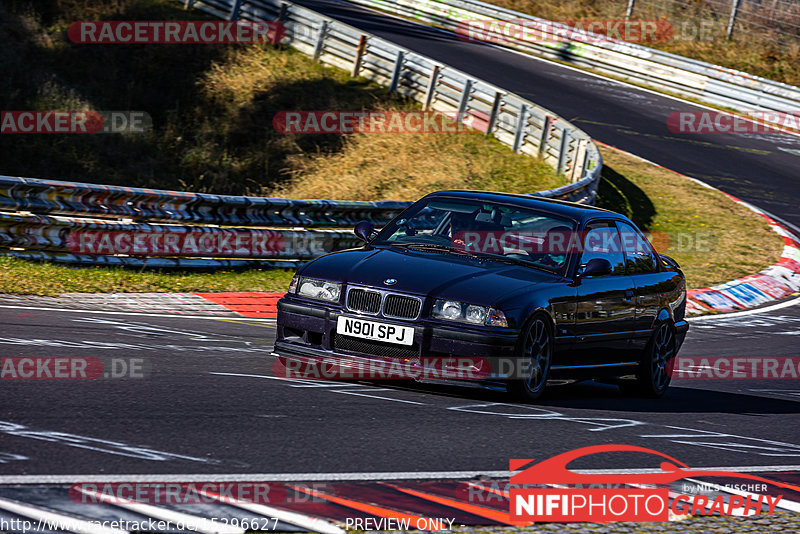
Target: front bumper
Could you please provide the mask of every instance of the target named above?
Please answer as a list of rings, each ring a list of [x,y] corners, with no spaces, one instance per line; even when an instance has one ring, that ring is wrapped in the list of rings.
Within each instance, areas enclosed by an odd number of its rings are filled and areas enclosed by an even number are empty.
[[[446,359],[460,359],[457,365],[463,368],[469,359],[482,368],[467,376],[477,379],[489,379],[500,378],[503,373],[503,366],[513,359],[517,340],[517,333],[514,329],[483,328],[479,331],[459,324],[450,326],[423,319],[408,321],[371,317],[343,311],[334,307],[314,306],[300,300],[283,298],[278,303],[277,338],[275,345],[275,353],[282,358],[307,362],[315,360],[344,361],[357,365],[390,361],[412,366],[441,366]],[[414,327],[413,343],[410,347],[344,336],[335,333],[339,315],[363,318],[389,324]],[[409,375],[418,378],[414,371]]]

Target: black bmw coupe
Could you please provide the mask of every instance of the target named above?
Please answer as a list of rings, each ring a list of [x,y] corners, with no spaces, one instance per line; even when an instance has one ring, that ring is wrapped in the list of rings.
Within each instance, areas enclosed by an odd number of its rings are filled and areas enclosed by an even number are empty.
[[[427,361],[445,362],[465,357],[473,374],[462,375],[485,383],[502,384],[520,401],[538,400],[549,381],[595,379],[619,384],[623,391],[659,398],[670,384],[672,365],[689,327],[685,318],[686,288],[684,275],[675,261],[657,252],[629,218],[603,209],[566,202],[512,194],[464,191],[441,191],[424,196],[378,232],[367,222],[359,223],[354,231],[365,243],[363,247],[326,254],[300,267],[287,293],[278,303],[276,353],[281,361],[392,362],[425,367]]]

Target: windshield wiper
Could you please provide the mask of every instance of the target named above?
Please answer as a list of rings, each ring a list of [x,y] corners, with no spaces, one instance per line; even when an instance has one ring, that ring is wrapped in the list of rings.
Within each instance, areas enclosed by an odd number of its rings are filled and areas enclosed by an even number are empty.
[[[413,248],[425,250],[431,250],[475,257],[475,254],[467,251],[454,248],[439,244],[431,243],[405,242],[400,243],[385,243],[391,246],[396,246],[404,248]]]
[[[486,253],[483,253],[475,256],[479,257],[477,258],[511,264],[522,265],[553,274],[553,270],[543,267],[522,259]]]

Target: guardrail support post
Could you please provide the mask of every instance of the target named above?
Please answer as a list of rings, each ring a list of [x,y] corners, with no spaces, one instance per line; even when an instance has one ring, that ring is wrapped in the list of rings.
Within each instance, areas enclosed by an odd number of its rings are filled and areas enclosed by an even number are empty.
[[[626,21],[629,20],[633,13],[635,2],[635,0],[628,0],[628,3],[625,18]]]
[[[283,22],[285,19],[287,14],[288,6],[285,2],[282,2],[280,6],[279,12],[276,18],[276,22]]]
[[[424,109],[429,110],[431,106],[434,99],[436,87],[440,74],[441,70],[440,66],[436,65],[432,69],[425,95],[425,100]]]
[[[558,160],[556,168],[557,173],[560,174],[564,173],[564,168],[566,164],[567,156],[569,147],[569,143],[570,135],[566,127],[564,127],[561,132],[561,136],[559,153]]]
[[[326,35],[329,23],[327,20],[326,20],[321,23],[318,33],[317,38],[312,56],[314,60],[318,60],[322,52],[323,47],[324,39]]]
[[[496,122],[500,107],[501,106],[503,93],[496,91],[492,107],[490,113],[486,131],[484,136],[489,136],[494,127]]]
[[[732,0],[732,7],[727,28],[726,33],[726,38],[731,39],[737,15],[741,0]]]
[[[234,0],[233,4],[230,11],[228,21],[236,21],[239,17],[239,13],[241,8],[242,0]]]
[[[520,112],[516,129],[512,148],[515,153],[519,153],[522,143],[524,139],[525,127],[527,120],[528,106],[524,104],[520,107]]]
[[[396,91],[399,84],[400,76],[405,57],[405,52],[401,51],[398,51],[396,59],[394,66],[389,88],[389,93]]]
[[[468,105],[471,94],[474,81],[469,79],[466,81],[462,90],[462,93],[457,112],[457,121],[462,122],[465,113]]]
[[[361,66],[364,53],[365,53],[367,41],[367,35],[360,35],[359,43],[356,50],[356,54],[351,74],[352,77],[358,77]]]
[[[546,154],[546,150],[552,127],[552,120],[550,116],[545,116],[545,119],[539,144],[538,150],[539,154],[539,158],[544,158]]]
[[[586,161],[586,157],[587,149],[586,145],[587,141],[586,139],[580,139],[576,151],[574,163],[571,172],[570,178],[573,182],[578,176],[578,180],[582,176]]]

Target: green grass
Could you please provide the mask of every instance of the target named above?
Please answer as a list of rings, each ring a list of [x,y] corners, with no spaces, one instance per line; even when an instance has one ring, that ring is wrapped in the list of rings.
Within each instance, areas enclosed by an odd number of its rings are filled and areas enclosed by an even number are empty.
[[[55,296],[62,293],[79,292],[111,293],[116,292],[218,292],[262,291],[266,292],[283,291],[287,289],[294,271],[286,269],[254,269],[242,271],[223,270],[212,272],[183,272],[177,271],[165,272],[102,267],[73,267],[35,262],[0,256],[0,293],[43,295]]]
[[[763,217],[736,203],[720,192],[703,187],[671,171],[652,165],[613,149],[600,147],[605,162],[596,205],[628,215],[641,228],[653,233],[651,240],[659,251],[671,256],[679,262],[686,276],[688,286],[692,288],[706,287],[754,273],[777,261],[783,249],[783,239],[768,227]]]
[[[70,43],[65,30],[75,20],[199,19],[209,17],[198,10],[185,11],[175,0],[103,0],[87,3],[76,0],[14,0],[0,7],[0,70],[0,97],[6,110],[137,110],[151,115],[154,129],[145,134],[63,135],[4,135],[0,148],[0,174],[233,195],[274,195],[278,190],[294,196],[320,196],[308,186],[315,179],[324,182],[341,178],[332,169],[344,159],[359,162],[361,175],[393,176],[392,183],[404,180],[408,186],[385,192],[395,198],[412,199],[428,191],[419,180],[428,179],[431,186],[459,187],[523,187],[530,191],[565,184],[551,168],[476,134],[396,135],[351,136],[336,134],[281,134],[272,128],[272,118],[282,110],[335,110],[418,109],[419,105],[364,79],[353,79],[344,70],[327,68],[292,49],[267,45],[99,45]],[[447,159],[420,168],[398,161],[397,155],[431,150],[431,144],[447,151]],[[381,152],[381,144],[391,145],[389,150]]]

